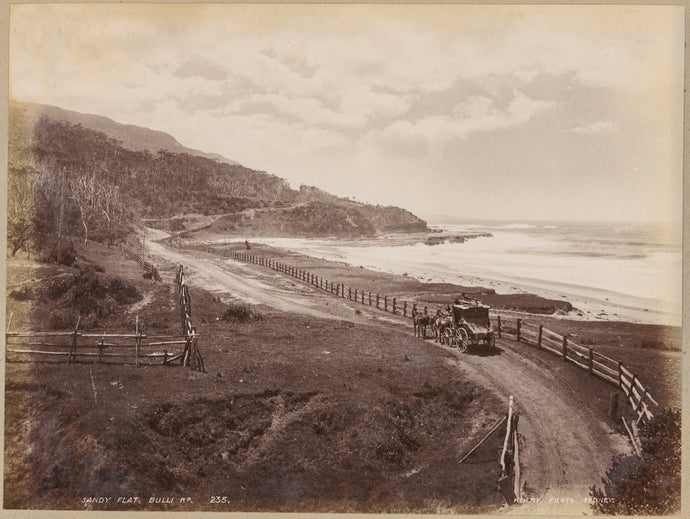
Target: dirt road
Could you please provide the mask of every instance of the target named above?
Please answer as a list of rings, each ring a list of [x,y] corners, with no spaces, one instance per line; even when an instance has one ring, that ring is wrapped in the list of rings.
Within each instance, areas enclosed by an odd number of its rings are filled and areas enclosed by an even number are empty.
[[[519,429],[522,440],[521,459],[524,505],[506,508],[506,513],[549,515],[580,515],[590,511],[586,500],[591,486],[600,482],[615,453],[627,452],[628,448],[624,438],[594,416],[586,400],[543,365],[515,352],[515,343],[500,339],[497,344],[501,355],[465,355],[456,350],[456,360],[451,361],[463,376],[496,393],[507,402],[512,394],[520,416]],[[216,292],[227,298],[237,298],[252,304],[263,304],[280,310],[334,319],[346,319],[381,326],[410,327],[408,320],[337,298],[325,292],[267,269],[203,253],[174,251],[156,242],[149,244],[150,252],[168,261],[183,264],[186,270],[188,284]]]
[[[187,283],[190,287],[197,286],[218,294],[225,299],[236,300],[255,305],[265,305],[282,311],[300,313],[323,318],[345,319],[335,311],[323,310],[326,306],[324,299],[331,300],[327,294],[315,299],[313,291],[305,288],[302,283],[296,282],[272,271],[264,270],[260,272],[254,266],[230,259],[199,253],[178,252],[155,242],[147,244],[150,253],[172,263],[184,265]]]

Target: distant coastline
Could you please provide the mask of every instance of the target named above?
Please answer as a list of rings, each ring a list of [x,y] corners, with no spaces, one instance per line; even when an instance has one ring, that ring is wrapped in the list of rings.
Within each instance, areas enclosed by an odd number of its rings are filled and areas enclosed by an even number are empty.
[[[455,283],[467,286],[483,286],[504,294],[534,294],[551,299],[571,302],[574,309],[564,317],[583,320],[618,321],[678,326],[680,322],[680,295],[673,292],[678,285],[682,255],[673,243],[664,241],[648,229],[643,232],[626,224],[599,229],[596,225],[567,223],[558,225],[544,223],[531,226],[497,222],[493,228],[468,226],[458,227],[448,226],[439,233],[391,234],[372,239],[355,240],[254,237],[255,241],[312,256],[379,271],[412,276],[424,282]],[[206,236],[205,243],[221,243],[233,239],[216,236]]]

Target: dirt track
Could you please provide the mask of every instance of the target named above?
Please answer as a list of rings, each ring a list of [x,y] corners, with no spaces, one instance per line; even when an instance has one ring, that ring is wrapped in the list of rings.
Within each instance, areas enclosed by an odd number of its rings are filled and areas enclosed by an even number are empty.
[[[520,416],[519,431],[523,439],[521,454],[523,497],[536,500],[506,511],[521,514],[581,514],[590,511],[585,499],[592,485],[599,484],[614,454],[628,450],[625,440],[591,412],[589,402],[555,375],[547,366],[521,355],[512,341],[498,340],[499,355],[467,355],[457,352],[457,361],[452,361],[463,376],[495,392],[506,401],[513,394]],[[364,322],[378,326],[409,326],[407,320],[349,302],[264,268],[201,253],[188,253],[172,250],[157,243],[150,243],[150,252],[170,262],[183,264],[187,270],[187,282],[219,294],[223,297],[237,298],[249,303],[266,305],[279,310],[329,318]]]

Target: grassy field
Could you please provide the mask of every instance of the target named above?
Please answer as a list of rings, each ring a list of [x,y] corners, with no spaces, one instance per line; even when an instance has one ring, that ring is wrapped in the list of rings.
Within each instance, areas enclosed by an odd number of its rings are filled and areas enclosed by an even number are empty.
[[[81,363],[23,362],[15,356],[6,365],[4,507],[24,509],[155,509],[240,511],[481,512],[495,510],[504,502],[496,487],[501,437],[496,434],[461,466],[456,463],[505,413],[505,404],[491,393],[462,380],[440,352],[406,333],[396,333],[350,322],[319,319],[255,308],[255,318],[241,323],[222,320],[229,307],[213,294],[193,289],[193,315],[208,373],[170,366],[136,366]],[[154,333],[175,333],[180,324],[172,265],[162,266],[163,283],[142,279],[139,265],[122,257],[116,250],[90,243],[75,267],[37,266],[16,259],[8,261],[9,294],[26,284],[39,285],[46,276],[73,276],[90,267],[100,276],[116,276],[136,287],[141,297],[92,323],[94,331],[130,330],[136,316]],[[25,299],[9,297],[14,330],[45,329],[52,305],[65,302],[34,295]],[[164,502],[149,503],[151,496]]]

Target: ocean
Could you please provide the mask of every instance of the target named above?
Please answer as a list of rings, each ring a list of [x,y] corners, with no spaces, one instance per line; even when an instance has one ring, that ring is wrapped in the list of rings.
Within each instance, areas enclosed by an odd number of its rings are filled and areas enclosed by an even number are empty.
[[[532,222],[521,223],[497,221],[437,221],[429,224],[435,231],[431,236],[451,236],[477,232],[492,235],[469,239],[462,243],[448,241],[437,245],[426,245],[420,235],[402,239],[398,234],[374,240],[255,238],[255,241],[285,248],[310,255],[372,269],[407,275],[429,282],[444,282],[489,287],[504,293],[528,292],[571,301],[579,310],[574,317],[681,325],[682,269],[682,245],[680,234],[671,232],[668,226],[657,223]]]

